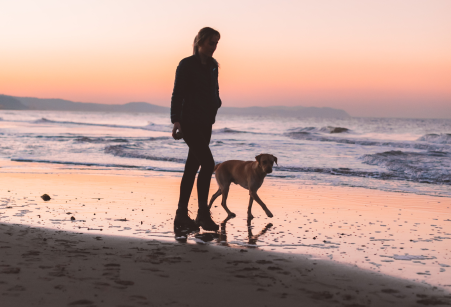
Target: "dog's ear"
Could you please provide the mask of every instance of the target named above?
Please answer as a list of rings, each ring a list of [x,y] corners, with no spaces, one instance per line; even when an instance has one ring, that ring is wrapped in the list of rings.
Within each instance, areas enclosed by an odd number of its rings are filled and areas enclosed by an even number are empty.
[[[255,157],[255,158],[259,165],[260,163],[260,161],[263,154],[260,154]]]
[[[274,161],[276,164],[277,165],[278,165],[277,161],[278,161],[277,157],[273,155]]]

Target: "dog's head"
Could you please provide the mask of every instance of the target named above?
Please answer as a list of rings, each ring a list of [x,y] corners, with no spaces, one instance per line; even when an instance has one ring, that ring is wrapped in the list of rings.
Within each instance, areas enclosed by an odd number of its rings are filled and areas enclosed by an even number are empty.
[[[255,158],[258,163],[259,167],[261,167],[264,172],[267,173],[272,173],[272,170],[274,162],[275,162],[277,166],[277,157],[271,154],[261,154],[255,157]]]

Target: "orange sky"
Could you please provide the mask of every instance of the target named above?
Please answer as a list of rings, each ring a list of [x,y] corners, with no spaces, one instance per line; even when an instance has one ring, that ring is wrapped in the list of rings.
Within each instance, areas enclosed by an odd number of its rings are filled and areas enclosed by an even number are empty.
[[[173,1],[162,3],[155,1],[20,1],[3,4],[0,13],[0,27],[8,31],[2,31],[2,47],[0,53],[0,93],[17,96],[27,96],[47,98],[61,98],[82,102],[119,103],[142,101],[169,106],[175,69],[181,59],[191,54],[193,37],[202,26],[210,26],[219,30],[222,36],[215,56],[220,63],[220,91],[224,106],[279,105],[295,105],[342,108],[354,116],[451,117],[451,1],[373,1],[313,1],[231,1],[224,3]]]

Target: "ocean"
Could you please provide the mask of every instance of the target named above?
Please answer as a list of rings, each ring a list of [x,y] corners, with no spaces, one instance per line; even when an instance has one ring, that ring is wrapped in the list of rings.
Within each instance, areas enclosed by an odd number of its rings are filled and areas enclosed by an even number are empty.
[[[216,164],[229,159],[252,160],[260,153],[269,153],[278,157],[278,164],[267,178],[296,184],[359,187],[378,190],[448,197],[451,196],[451,119],[345,118],[340,119],[318,118],[301,118],[219,115],[214,126],[210,145]],[[114,113],[46,111],[18,111],[0,110],[0,159],[21,162],[39,162],[77,169],[109,170],[126,169],[182,174],[188,149],[183,140],[174,140],[171,136],[172,125],[168,114],[148,113]]]

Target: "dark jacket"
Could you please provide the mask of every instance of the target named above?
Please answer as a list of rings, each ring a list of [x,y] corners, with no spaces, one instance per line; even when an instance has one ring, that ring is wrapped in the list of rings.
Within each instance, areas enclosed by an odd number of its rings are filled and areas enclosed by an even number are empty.
[[[171,122],[197,123],[214,124],[216,115],[218,109],[222,103],[219,96],[218,73],[218,67],[217,62],[212,58],[205,67],[201,62],[198,56],[194,55],[181,60],[177,68],[171,102]]]

